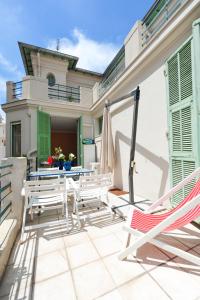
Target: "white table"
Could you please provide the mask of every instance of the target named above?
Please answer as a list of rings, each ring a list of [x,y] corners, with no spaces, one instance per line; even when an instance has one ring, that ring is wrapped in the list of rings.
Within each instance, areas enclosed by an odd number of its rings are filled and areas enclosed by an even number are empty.
[[[44,171],[40,170],[35,172],[30,172],[27,177],[28,177],[28,180],[34,179],[38,179],[42,178],[45,179],[45,177],[50,177],[50,176],[54,177],[59,176],[63,176],[70,177],[84,175],[88,175],[94,172],[94,170],[84,169],[86,168],[81,168],[79,169],[67,171],[63,170],[51,170],[51,169]]]

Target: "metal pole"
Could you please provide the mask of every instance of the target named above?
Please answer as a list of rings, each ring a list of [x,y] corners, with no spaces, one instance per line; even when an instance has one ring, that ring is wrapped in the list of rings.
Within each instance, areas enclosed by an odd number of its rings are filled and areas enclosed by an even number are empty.
[[[108,107],[121,101],[134,96],[133,118],[132,125],[131,145],[130,153],[129,172],[129,201],[127,204],[114,207],[111,209],[114,211],[121,207],[132,204],[132,206],[135,202],[134,201],[134,194],[133,175],[135,163],[134,159],[135,157],[136,136],[137,128],[138,109],[140,96],[140,92],[139,85],[136,90],[133,91],[128,94],[121,97],[112,101],[112,102],[105,103],[105,106]]]
[[[130,204],[134,204],[134,192],[133,175],[135,164],[135,160],[134,162],[135,156],[136,137],[137,127],[138,109],[139,104],[140,92],[139,87],[137,87],[136,92],[136,94],[134,98],[133,118],[132,125],[131,145],[130,153],[129,172],[129,200]]]
[[[128,94],[123,96],[116,99],[111,102],[107,102],[106,101],[105,106],[108,107],[119,102],[121,102],[121,101],[134,96],[135,98],[137,91],[137,89],[133,91]]]

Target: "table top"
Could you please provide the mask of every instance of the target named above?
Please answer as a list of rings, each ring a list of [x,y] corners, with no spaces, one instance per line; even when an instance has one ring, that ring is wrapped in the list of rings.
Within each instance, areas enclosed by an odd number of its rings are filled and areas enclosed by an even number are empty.
[[[90,170],[85,168],[81,168],[81,169],[72,170],[68,171],[64,170],[53,170],[49,169],[48,171],[44,171],[40,170],[39,171],[31,172],[28,174],[28,178],[38,177],[43,176],[41,177],[56,176],[62,176],[60,175],[69,176],[74,176],[78,175],[89,174],[94,172],[94,170]]]

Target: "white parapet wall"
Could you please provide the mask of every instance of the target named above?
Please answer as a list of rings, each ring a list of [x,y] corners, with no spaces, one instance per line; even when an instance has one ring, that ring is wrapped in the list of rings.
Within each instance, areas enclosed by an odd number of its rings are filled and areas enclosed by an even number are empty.
[[[1,184],[1,199],[4,198],[7,203],[11,203],[9,213],[0,225],[0,282],[6,268],[10,254],[12,248],[16,239],[16,237],[21,227],[22,215],[23,211],[24,201],[22,194],[23,181],[26,177],[27,159],[23,157],[17,158],[6,158],[1,161],[1,166],[7,164],[8,168],[3,175],[1,171],[1,182],[3,186]],[[7,191],[2,197],[2,188],[10,182],[11,184]]]

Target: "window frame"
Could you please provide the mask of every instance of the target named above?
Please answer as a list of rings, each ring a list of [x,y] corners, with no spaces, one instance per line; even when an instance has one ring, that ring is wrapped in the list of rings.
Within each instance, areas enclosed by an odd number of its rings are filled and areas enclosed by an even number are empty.
[[[48,86],[52,87],[53,86],[56,84],[56,78],[54,74],[52,73],[48,73],[46,77],[48,81],[48,85]],[[49,82],[50,81],[49,78],[51,75],[53,79],[54,79],[52,83]]]
[[[22,126],[21,121],[12,121],[14,122],[10,122],[10,130],[11,138],[10,136],[11,144],[11,156],[14,157],[21,157],[22,153]],[[13,153],[13,126],[17,126],[15,125],[20,125],[20,156],[14,156]]]

